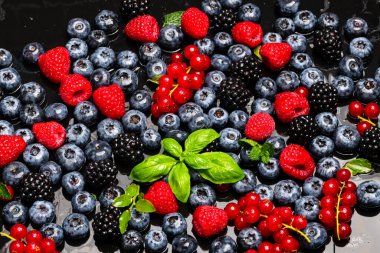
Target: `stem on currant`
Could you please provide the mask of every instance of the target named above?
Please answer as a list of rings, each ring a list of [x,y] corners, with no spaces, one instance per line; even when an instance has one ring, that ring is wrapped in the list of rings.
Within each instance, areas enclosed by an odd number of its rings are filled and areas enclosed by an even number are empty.
[[[158,85],[159,84],[158,80],[151,79],[147,79],[147,83],[148,82],[154,83]]]
[[[190,74],[189,73],[191,70],[191,66],[187,68],[186,73],[186,74]]]
[[[0,236],[6,237],[12,241],[15,241],[16,239],[9,235],[3,232],[0,232]]]
[[[339,229],[339,217],[338,219],[339,213],[340,203],[341,199],[341,195],[345,186],[345,181],[342,186],[341,185],[340,190],[337,197],[338,197],[336,208],[336,218],[335,216],[336,222],[336,227],[337,239],[340,240]]]
[[[374,127],[376,127],[376,124],[369,119],[367,119],[361,116],[358,116],[358,120],[359,119],[366,122],[370,124]]]
[[[173,86],[174,88],[170,91],[169,96],[171,97],[173,92],[176,90],[179,85],[178,84],[174,84]]]

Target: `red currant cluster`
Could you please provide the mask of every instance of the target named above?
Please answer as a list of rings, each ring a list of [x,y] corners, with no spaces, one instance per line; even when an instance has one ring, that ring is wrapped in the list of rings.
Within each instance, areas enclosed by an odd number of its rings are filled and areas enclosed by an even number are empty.
[[[357,129],[360,134],[363,135],[365,131],[371,128],[376,126],[377,125],[371,121],[373,121],[377,120],[380,113],[380,109],[378,104],[374,102],[368,103],[367,105],[363,106],[363,104],[358,101],[354,101],[349,104],[349,115],[354,118],[360,120],[360,121],[357,125]],[[364,114],[366,118],[363,117]]]
[[[170,63],[167,69],[167,74],[160,77],[158,81],[158,87],[153,95],[154,102],[151,108],[152,115],[157,118],[165,113],[176,113],[180,105],[184,104],[190,100],[193,96],[193,91],[202,88],[205,77],[205,72],[210,66],[211,62],[208,56],[200,53],[199,49],[194,45],[190,45],[184,48],[184,54],[178,53],[171,54]],[[190,66],[190,68],[186,62],[185,57]]]
[[[43,238],[42,234],[37,230],[30,230],[29,233],[25,226],[21,224],[16,224],[11,227],[10,231],[10,235],[4,235],[13,240],[9,247],[9,252],[12,253],[58,253],[54,240],[47,238]]]
[[[297,233],[302,236],[309,242],[309,239],[301,230],[305,229],[308,223],[305,217],[296,215],[294,215],[292,209],[288,207],[275,207],[271,201],[267,200],[261,200],[260,195],[256,193],[249,193],[238,200],[238,203],[230,203],[226,205],[225,210],[230,220],[234,220],[235,226],[237,230],[241,230],[250,226],[256,223],[258,223],[257,227],[263,237],[272,237],[275,243],[264,242],[258,247],[258,251],[252,250],[247,251],[246,253],[278,253],[297,252],[300,246],[299,242],[290,233],[290,231]]]
[[[320,204],[321,206],[321,210],[318,217],[326,229],[334,231],[335,238],[339,240],[348,239],[351,233],[351,226],[348,224],[351,220],[353,213],[352,209],[357,202],[356,189],[356,184],[349,180],[351,176],[350,170],[342,169],[336,173],[336,178],[332,178],[324,182],[322,189],[324,196],[321,200]]]

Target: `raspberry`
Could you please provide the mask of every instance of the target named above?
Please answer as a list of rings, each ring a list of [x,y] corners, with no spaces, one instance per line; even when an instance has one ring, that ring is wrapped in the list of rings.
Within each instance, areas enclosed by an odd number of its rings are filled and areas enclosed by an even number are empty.
[[[38,59],[38,64],[42,73],[44,74],[44,76],[54,83],[59,83],[69,74],[70,68],[70,58],[68,50],[64,47],[57,47],[52,49],[41,55]]]
[[[183,14],[181,18],[181,27],[184,32],[188,35],[193,38],[198,39],[204,38],[207,34],[209,27],[209,20],[207,15],[203,12],[196,8],[192,7],[192,8],[187,9]]]
[[[243,21],[245,22],[240,22],[235,25],[231,30],[234,41],[237,43],[243,44],[252,48],[254,48],[258,46],[262,41],[263,35],[263,31],[260,25],[257,24],[249,21]]]
[[[129,39],[141,42],[155,42],[158,40],[159,34],[159,30],[160,32],[159,26],[156,20],[153,16],[147,15],[141,15],[143,16],[138,16],[129,21],[125,27],[124,32],[125,34]]]
[[[245,134],[247,138],[257,141],[262,141],[266,139],[271,136],[271,135],[275,129],[275,122],[273,118],[268,114],[266,113],[260,112],[251,116],[246,125],[245,130]]]
[[[308,115],[310,110],[309,104],[306,98],[294,92],[284,92],[277,94],[275,99],[274,106],[275,111],[277,116],[282,122],[287,123],[291,121],[297,117],[303,115]]]
[[[66,131],[64,127],[60,124],[54,121],[49,121],[51,122],[45,122],[35,123],[33,126],[32,130],[38,142],[45,146],[47,148],[51,150],[54,150],[62,146],[65,141],[66,135]]]
[[[1,168],[10,163],[14,161],[22,154],[26,147],[26,144],[24,140],[19,136],[15,136],[1,135],[0,138],[0,168]]]
[[[313,175],[315,167],[315,164],[313,159],[305,148],[296,144],[291,144],[282,151],[280,155],[280,165],[285,174],[286,174],[300,180],[305,180],[309,177]]]
[[[144,198],[152,203],[156,210],[156,213],[161,214],[166,214],[170,213],[177,212],[178,208],[178,204],[174,195],[170,187],[166,182],[162,181],[158,181],[153,184],[153,185],[149,187],[148,191],[145,195]]]
[[[92,92],[92,88],[91,84],[87,79],[82,76],[78,74],[71,74],[73,75],[69,75],[64,78],[59,89],[60,96],[64,103],[68,105],[75,106],[81,102],[88,100],[91,96]]]
[[[204,205],[197,207],[193,215],[193,228],[196,234],[197,234],[201,237],[207,237],[218,234],[224,230],[227,227],[228,219],[227,215],[225,211],[216,207]]]
[[[118,85],[114,84],[107,87],[100,87],[94,92],[93,97],[94,104],[98,107],[102,114],[109,118],[116,119],[120,119],[125,113],[125,99],[124,94],[121,88]]]
[[[287,65],[291,58],[292,52],[292,47],[287,43],[266,43],[261,46],[260,50],[260,54],[264,63],[266,67],[274,71],[278,71],[282,69]]]

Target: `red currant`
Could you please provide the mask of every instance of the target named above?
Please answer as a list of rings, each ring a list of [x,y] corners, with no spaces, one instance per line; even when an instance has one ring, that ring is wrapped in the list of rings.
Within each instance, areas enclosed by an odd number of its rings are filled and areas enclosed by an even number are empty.
[[[262,214],[266,215],[270,214],[273,210],[274,208],[274,204],[269,200],[262,200],[259,205],[259,208]]]
[[[302,216],[296,215],[298,216],[294,216],[292,221],[291,224],[294,227],[300,230],[301,230],[305,229],[308,223],[306,218],[303,216]]]
[[[224,209],[224,211],[225,211],[227,215],[229,220],[235,220],[235,218],[236,218],[239,213],[240,215],[240,209],[238,205],[239,204],[233,203],[228,203]]]
[[[351,177],[351,173],[348,169],[342,168],[344,169],[341,169],[337,172],[336,177],[340,182],[347,182]]]
[[[299,249],[300,245],[298,241],[292,237],[291,236],[287,236],[289,237],[284,238],[281,243],[281,246],[284,252],[297,252]]]
[[[332,230],[336,229],[336,223],[334,219],[334,222],[328,223],[323,223],[323,224],[327,231],[328,230]]]
[[[267,226],[270,231],[274,232],[280,230],[282,226],[282,222],[279,216],[275,215],[271,214],[273,215],[269,215],[267,219]]]
[[[281,229],[275,232],[274,232],[272,236],[275,242],[280,243],[281,243],[282,240],[289,235],[289,233],[287,229],[283,228],[281,228]]]
[[[258,253],[272,253],[273,251],[273,244],[272,244],[269,242],[263,242],[259,245],[258,249]]]
[[[158,107],[158,108],[161,112],[166,113],[172,112],[173,108],[175,105],[174,101],[168,96],[163,96],[157,101]]]
[[[339,232],[339,237],[341,240],[348,239],[350,236],[352,231],[350,225],[344,222],[339,224],[338,231],[335,228],[334,233],[334,235],[338,238],[338,234]]]
[[[189,73],[190,74],[196,74],[200,76],[204,81],[205,78],[205,72],[203,71],[199,71],[192,69],[191,69]]]
[[[245,196],[243,197],[242,197],[238,200],[238,204],[240,208],[240,210],[244,210],[247,206],[247,201]]]
[[[56,249],[56,245],[54,241],[55,240],[53,240],[49,238],[45,238],[41,241],[41,245],[42,251],[44,253],[54,253],[55,249]]]
[[[259,204],[261,200],[261,198],[259,194],[252,192],[245,194],[245,198],[246,200],[247,206],[257,206],[255,207],[259,206]]]
[[[277,243],[273,244],[273,246],[272,253],[283,253],[283,251],[282,246],[278,243]]]
[[[180,74],[177,81],[179,86],[186,88],[191,89],[191,75],[189,74],[184,73]]]
[[[28,244],[32,242],[40,242],[42,240],[42,236],[41,232],[40,232],[37,230],[32,230],[28,232],[26,237],[26,241]]]
[[[359,122],[356,126],[357,130],[359,133],[359,134],[363,136],[366,130],[368,130],[372,128],[372,126],[369,122],[365,121],[363,121]]]
[[[268,236],[272,235],[272,231],[269,230],[267,226],[267,221],[265,220],[261,220],[263,221],[260,221],[257,227],[261,234],[265,237],[270,237]]]
[[[234,223],[237,230],[241,230],[250,226],[251,225],[247,222],[246,217],[244,214],[238,214],[236,218],[235,219]]]
[[[351,181],[348,181],[345,185],[344,189],[344,193],[345,191],[356,192],[357,187],[355,183]]]
[[[378,104],[374,102],[371,102],[365,106],[364,112],[367,118],[368,117],[370,119],[377,119],[380,113],[380,109]]]
[[[21,241],[17,240],[15,241],[14,241],[10,244],[9,249],[9,253],[24,253],[25,249],[25,246]]]
[[[201,54],[196,54],[192,56],[190,60],[190,66],[194,69],[199,71],[203,71],[207,70],[210,66],[211,62],[210,59],[207,55]]]
[[[291,223],[290,222],[293,216],[293,211],[288,207],[278,207],[273,210],[272,214],[275,214],[279,216],[283,222],[287,223]]]
[[[320,210],[319,215],[319,219],[322,223],[327,224],[334,223],[335,221],[336,212],[331,208],[324,208]]]
[[[40,242],[28,242],[26,245],[25,249],[25,253],[38,253],[42,252],[42,251],[41,247]]]
[[[352,218],[353,213],[351,209],[347,206],[341,206],[339,207],[338,218],[340,222],[349,222]]]
[[[165,86],[169,88],[169,89],[173,86],[174,82],[174,79],[168,75],[163,75],[159,78],[158,82],[159,86]]]
[[[196,74],[190,74],[190,81],[191,89],[194,90],[198,90],[202,88],[204,81],[202,77],[200,75]]]
[[[152,116],[155,118],[158,118],[164,113],[160,111],[158,107],[158,105],[159,104],[156,103],[152,104],[151,109]]]
[[[189,60],[193,57],[194,54],[199,54],[200,52],[197,46],[193,45],[189,45],[184,48],[184,53],[185,57]]]
[[[354,101],[349,104],[349,115],[355,118],[357,118],[357,117],[362,115],[364,111],[363,105],[358,101]]]
[[[10,230],[10,236],[16,239],[17,240],[21,240],[25,238],[27,234],[28,231],[26,227],[22,224],[16,224],[12,226]]]
[[[182,62],[184,61],[184,58],[182,54],[180,53],[173,53],[170,58],[170,61],[171,63]]]
[[[167,96],[169,95],[171,87],[165,86],[158,86],[154,94],[153,95],[153,99],[156,103],[161,97]]]
[[[341,184],[340,184],[338,180],[334,178],[332,178],[324,182],[322,189],[323,194],[327,196],[335,196],[339,193]]]
[[[331,209],[335,208],[335,207],[337,203],[337,197],[333,196],[325,196],[321,199],[320,204],[321,208],[331,208]]]
[[[357,201],[357,197],[355,192],[350,191],[346,191],[342,193],[341,198],[341,205],[347,206],[351,208],[352,208],[356,205]]]
[[[193,95],[192,91],[186,88],[178,86],[178,87],[175,88],[172,93],[171,96],[174,102],[180,105],[187,103],[193,96]]]
[[[300,87],[298,87],[295,91],[296,93],[306,98],[308,97],[309,92],[307,88],[302,86]]]
[[[244,210],[245,219],[248,223],[252,224],[257,222],[260,218],[260,210],[255,206],[247,206]]]
[[[248,250],[243,253],[259,253],[257,251],[252,249],[248,249]]]
[[[181,74],[186,73],[186,67],[184,67],[184,65],[180,63],[172,63],[168,65],[167,70],[167,74],[174,79],[177,79]]]

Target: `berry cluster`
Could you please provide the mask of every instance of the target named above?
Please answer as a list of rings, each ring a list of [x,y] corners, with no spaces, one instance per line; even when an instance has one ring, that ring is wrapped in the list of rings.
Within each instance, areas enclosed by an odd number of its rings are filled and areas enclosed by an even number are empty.
[[[359,119],[360,121],[361,122],[357,123],[356,127],[359,133],[363,136],[365,132],[373,127],[376,127],[376,124],[371,121],[373,120],[377,121],[378,118],[380,114],[380,110],[379,106],[376,102],[372,102],[367,104],[364,106],[361,102],[357,101],[352,101],[349,105],[348,110],[349,116],[350,116],[355,119]],[[364,114],[366,118],[363,117]]]

